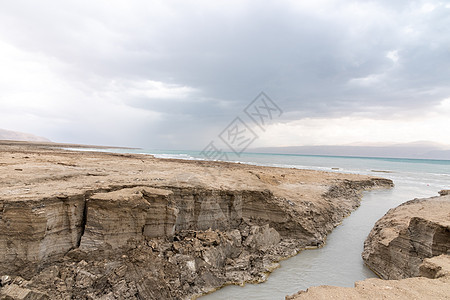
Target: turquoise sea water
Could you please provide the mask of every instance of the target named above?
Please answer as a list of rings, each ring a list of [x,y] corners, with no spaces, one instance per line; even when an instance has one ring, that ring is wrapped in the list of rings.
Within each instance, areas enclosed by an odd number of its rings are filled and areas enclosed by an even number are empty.
[[[229,155],[231,161],[270,166],[321,170],[325,171],[364,174],[392,179],[396,185],[393,189],[370,191],[365,193],[360,207],[329,235],[325,246],[319,249],[301,251],[297,256],[281,262],[281,267],[273,272],[265,283],[259,284],[247,284],[243,287],[237,286],[227,286],[209,295],[199,298],[203,300],[218,299],[283,299],[286,295],[295,293],[299,290],[318,285],[353,286],[355,281],[371,277],[376,277],[363,263],[361,256],[364,241],[376,221],[390,209],[406,201],[416,198],[436,196],[441,189],[450,189],[450,160],[431,160],[388,158],[353,157],[271,154],[244,153],[240,157]],[[202,159],[200,152],[192,151],[168,151],[120,150],[124,152],[147,153],[162,158]]]

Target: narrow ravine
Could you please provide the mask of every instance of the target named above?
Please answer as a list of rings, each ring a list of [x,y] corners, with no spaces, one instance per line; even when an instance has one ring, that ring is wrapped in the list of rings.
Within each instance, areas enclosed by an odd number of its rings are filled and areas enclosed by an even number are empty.
[[[390,209],[410,199],[417,197],[426,197],[438,195],[435,187],[412,182],[404,182],[400,180],[392,190],[378,190],[365,192],[361,206],[328,236],[326,245],[320,249],[306,250],[294,257],[281,262],[281,267],[273,272],[265,283],[259,284],[248,284],[243,287],[237,286],[227,286],[218,291],[200,298],[203,300],[214,299],[282,299],[287,295],[295,293],[299,290],[318,285],[353,286],[355,281],[377,276],[363,264],[361,257],[364,241],[376,221]]]

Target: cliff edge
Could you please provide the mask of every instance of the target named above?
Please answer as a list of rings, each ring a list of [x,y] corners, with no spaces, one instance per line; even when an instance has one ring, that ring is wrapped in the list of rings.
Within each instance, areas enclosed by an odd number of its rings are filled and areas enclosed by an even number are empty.
[[[363,260],[374,272],[384,279],[399,279],[419,276],[419,268],[425,258],[429,258],[443,254],[448,254],[450,250],[450,195],[425,199],[417,199],[406,202],[399,206],[390,210],[377,222],[364,243]]]
[[[390,180],[365,176],[314,171],[252,166],[232,163],[157,159],[149,155],[70,151],[45,145],[18,143],[0,144],[0,299],[46,299],[186,299],[210,292],[224,285],[264,281],[280,259],[294,255],[306,247],[317,247],[323,243],[328,233],[359,205],[362,191],[374,188],[387,188],[393,185]]]

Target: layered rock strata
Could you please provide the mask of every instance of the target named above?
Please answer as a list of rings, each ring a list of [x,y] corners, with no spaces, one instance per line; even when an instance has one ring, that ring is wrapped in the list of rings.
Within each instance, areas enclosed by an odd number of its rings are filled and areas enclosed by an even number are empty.
[[[419,268],[425,258],[446,254],[450,253],[450,195],[425,199],[417,199],[409,201],[391,210],[377,222],[364,243],[364,249],[362,256],[366,264],[383,279],[400,279],[418,276],[420,272]]]
[[[0,199],[0,273],[2,277],[0,294],[15,299],[22,297],[62,299],[76,298],[85,299],[183,299],[209,292],[226,284],[263,281],[281,258],[292,256],[304,247],[321,245],[330,230],[359,205],[362,190],[392,186],[392,181],[364,176],[289,169],[269,168],[226,163],[160,160],[144,155],[128,155],[91,152],[83,153],[52,149],[47,146],[9,145],[1,148]]]

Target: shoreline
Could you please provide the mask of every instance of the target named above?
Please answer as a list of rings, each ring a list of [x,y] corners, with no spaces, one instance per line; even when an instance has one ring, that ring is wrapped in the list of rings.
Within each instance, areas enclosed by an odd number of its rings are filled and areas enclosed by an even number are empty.
[[[138,268],[146,277],[119,272],[122,284],[126,284],[125,291],[135,291],[149,298],[187,298],[206,293],[226,284],[261,280],[267,278],[279,259],[293,256],[306,246],[322,246],[327,234],[358,206],[362,191],[371,188],[386,188],[393,183],[389,180],[362,175],[334,173],[321,171],[265,167],[234,163],[154,158],[148,155],[101,152],[81,152],[31,145],[4,145],[0,145],[3,172],[0,204],[3,208],[0,224],[3,233],[0,237],[3,275],[26,277],[24,287],[37,292],[58,296],[100,292],[82,284],[87,281],[96,284],[112,276],[107,270],[95,271],[113,263],[127,270]],[[81,290],[73,289],[66,283],[55,286],[42,285],[42,278],[52,269],[75,282]],[[159,270],[167,269],[168,279],[159,278],[156,273],[147,274],[148,264],[157,265]],[[139,290],[136,284],[142,280],[149,281],[143,286],[159,286],[159,296],[153,295],[143,287]],[[66,249],[60,254],[51,244],[57,244]],[[118,283],[113,283],[111,288],[103,287],[113,293]],[[134,257],[142,257],[141,261],[132,263]],[[15,226],[7,226],[2,220],[7,220]],[[165,216],[166,221],[162,221],[158,215]],[[55,216],[50,219],[37,216]],[[63,278],[55,276],[56,283]],[[155,209],[157,215],[148,214]],[[106,259],[108,264],[100,263]]]

